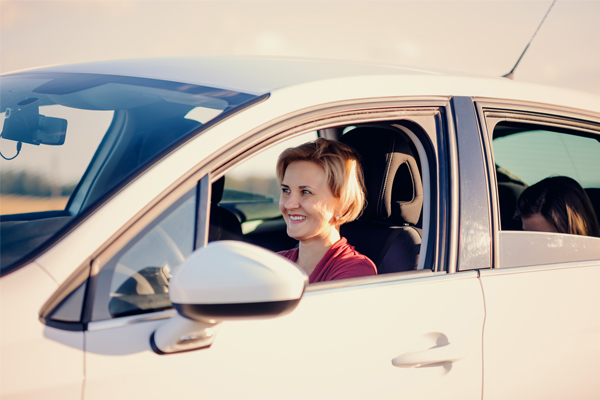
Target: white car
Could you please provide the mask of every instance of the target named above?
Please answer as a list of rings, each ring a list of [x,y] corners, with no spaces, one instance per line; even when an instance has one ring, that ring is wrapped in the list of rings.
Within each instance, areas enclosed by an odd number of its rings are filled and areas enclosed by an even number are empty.
[[[221,398],[300,399],[600,399],[600,238],[520,230],[520,221],[513,219],[517,197],[525,187],[551,175],[570,175],[586,189],[598,213],[600,184],[600,98],[593,95],[515,82],[507,79],[458,76],[402,68],[309,60],[228,58],[178,58],[116,61],[49,67],[6,74],[1,77],[3,215],[11,193],[30,194],[18,199],[16,210],[1,216],[0,393],[1,399],[217,399]],[[368,192],[368,206],[362,217],[342,228],[342,236],[377,264],[379,275],[307,285],[306,273],[274,252],[294,248],[279,210],[275,162],[281,150],[320,137],[345,141],[362,154]],[[24,210],[25,202],[43,189],[65,198],[60,205]],[[36,189],[13,190],[38,176]]]

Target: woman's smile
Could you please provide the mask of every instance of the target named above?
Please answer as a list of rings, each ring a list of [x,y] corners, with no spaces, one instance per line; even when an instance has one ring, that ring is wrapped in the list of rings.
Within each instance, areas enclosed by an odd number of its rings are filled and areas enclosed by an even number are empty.
[[[294,215],[290,214],[289,217],[291,222],[294,223],[299,223],[304,221],[308,218],[306,216],[296,215]]]

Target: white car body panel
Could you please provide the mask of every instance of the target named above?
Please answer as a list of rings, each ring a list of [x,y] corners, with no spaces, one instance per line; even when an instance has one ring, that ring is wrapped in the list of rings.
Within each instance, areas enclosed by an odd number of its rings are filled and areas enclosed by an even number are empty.
[[[581,265],[571,264],[551,265],[547,268],[535,267],[481,271],[481,281],[485,298],[486,316],[483,345],[484,351],[484,387],[483,398],[487,400],[504,399],[524,399],[541,398],[549,400],[570,398],[585,400],[600,399],[600,385],[590,383],[597,382],[597,373],[600,369],[600,350],[598,317],[600,310],[600,262],[596,261]]]
[[[65,331],[45,326],[36,318],[40,308],[58,287],[57,283],[34,262],[5,277],[0,282],[0,330],[1,344],[0,353],[2,360],[0,364],[0,396],[3,400],[24,399],[43,399],[68,400],[81,398],[84,374],[83,332]]]
[[[181,399],[254,397],[279,399],[334,398],[364,399],[435,398],[470,400],[481,398],[481,337],[484,313],[480,285],[475,271],[453,275],[431,276],[406,280],[305,293],[298,307],[289,315],[269,320],[227,321],[219,325],[213,345],[208,349],[162,356],[151,352],[149,341],[150,334],[164,321],[154,321],[96,331],[93,323],[86,335],[86,400],[176,396]],[[404,353],[431,349],[443,334],[449,339],[448,348],[465,357],[445,367],[401,368],[392,366],[392,359]]]
[[[571,262],[595,260],[600,260],[600,247],[597,238],[578,235],[572,235],[540,232],[506,231],[499,234],[500,244],[499,248],[500,268],[507,268]]]

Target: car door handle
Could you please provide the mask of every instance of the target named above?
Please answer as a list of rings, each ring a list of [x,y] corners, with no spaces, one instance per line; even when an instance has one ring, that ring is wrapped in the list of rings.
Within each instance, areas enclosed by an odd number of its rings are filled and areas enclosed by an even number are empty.
[[[451,363],[467,357],[468,353],[465,349],[459,346],[449,343],[447,344],[433,347],[427,350],[404,353],[392,359],[392,364],[397,367],[407,368],[429,366],[433,364]]]

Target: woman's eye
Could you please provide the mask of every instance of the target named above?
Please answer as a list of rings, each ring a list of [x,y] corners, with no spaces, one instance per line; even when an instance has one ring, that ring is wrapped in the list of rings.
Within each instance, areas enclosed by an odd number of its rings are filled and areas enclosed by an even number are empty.
[[[310,194],[312,193],[308,190],[304,190],[303,189],[302,194]]]
[[[282,189],[282,193],[288,193],[291,191],[287,188],[282,188],[281,191]]]

